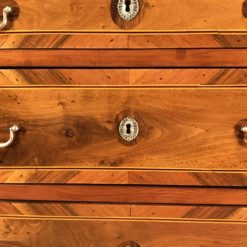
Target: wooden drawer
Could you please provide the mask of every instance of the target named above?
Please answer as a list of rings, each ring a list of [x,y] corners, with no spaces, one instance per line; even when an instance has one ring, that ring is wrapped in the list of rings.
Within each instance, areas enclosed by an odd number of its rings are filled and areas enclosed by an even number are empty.
[[[21,130],[17,132],[13,143],[10,147],[1,149],[0,153],[1,167],[28,167],[32,166],[43,167],[96,167],[101,168],[105,167],[120,168],[129,167],[134,168],[158,168],[190,169],[245,170],[247,154],[245,142],[245,135],[241,128],[245,126],[245,122],[238,121],[246,119],[245,103],[247,96],[247,91],[243,88],[194,89],[190,88],[179,89],[163,88],[141,88],[125,89],[103,88],[99,89],[81,88],[72,89],[64,88],[53,88],[33,89],[25,88],[21,89],[2,89],[0,94],[1,140],[3,141],[9,138],[8,128],[15,124],[21,125]],[[121,138],[119,132],[119,123],[128,116],[136,120],[139,127],[137,138],[130,142]]]
[[[194,221],[188,222],[184,221],[147,221],[143,220],[137,221],[96,220],[41,218],[9,218],[0,218],[0,242],[1,246],[8,247],[22,246],[29,247],[65,247],[69,246],[73,247],[77,247],[79,242],[81,246],[88,246],[95,247],[100,245],[100,247],[148,247],[183,246],[187,247],[206,246],[226,246],[237,247],[247,245],[247,239],[246,235],[247,225],[244,223],[231,223]]]
[[[206,0],[199,2],[196,0],[189,0],[185,2],[181,0],[168,0],[164,1],[160,0],[139,0],[139,14],[132,20],[126,21],[119,16],[117,9],[118,0],[88,0],[84,1],[60,0],[41,1],[35,0],[3,0],[0,5],[2,10],[6,6],[15,6],[16,10],[13,13],[14,18],[10,18],[10,23],[6,28],[12,31],[43,31],[47,30],[70,31],[117,31],[127,29],[146,31],[162,31],[166,30],[171,31],[186,31],[190,30],[197,31],[218,31],[222,30],[225,31],[234,30],[232,31],[246,30],[247,26],[247,20],[245,17],[247,13],[244,0],[230,0],[220,1]]]

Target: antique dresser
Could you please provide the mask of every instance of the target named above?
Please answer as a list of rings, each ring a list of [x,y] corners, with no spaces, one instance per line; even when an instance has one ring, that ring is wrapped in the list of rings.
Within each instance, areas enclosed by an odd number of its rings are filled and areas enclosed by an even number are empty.
[[[238,247],[247,246],[247,0],[29,0],[0,0],[0,224],[0,247],[166,247],[223,246]]]

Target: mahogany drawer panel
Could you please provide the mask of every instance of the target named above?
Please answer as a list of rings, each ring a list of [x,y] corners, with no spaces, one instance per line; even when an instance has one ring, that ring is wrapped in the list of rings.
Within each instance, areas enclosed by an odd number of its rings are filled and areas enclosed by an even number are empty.
[[[222,85],[226,86],[235,85],[239,86],[247,84],[247,78],[246,80],[247,68],[211,68],[213,69],[204,68],[168,69],[170,68],[150,69],[102,69],[70,69],[52,68],[50,69],[0,69],[0,85],[3,86],[79,86],[102,86],[106,85],[113,86],[170,86],[168,85],[185,86],[189,85],[194,86],[198,85],[213,86],[218,86]]]
[[[0,237],[1,246],[49,247],[51,246],[58,247],[63,247],[68,246],[74,247],[78,246],[78,242],[83,246],[89,246],[96,247],[100,243],[100,247],[125,247],[129,246],[140,247],[144,246],[147,247],[184,246],[188,247],[206,245],[204,246],[225,246],[238,247],[247,244],[246,232],[247,226],[245,223],[232,223],[210,222],[199,221],[195,222],[171,221],[129,221],[103,220],[86,220],[80,219],[76,220],[68,219],[57,219],[51,218],[47,219],[41,218],[9,218],[0,218],[0,231],[4,233]]]
[[[9,136],[8,128],[17,123],[22,128],[17,134],[12,146],[0,150],[1,167],[13,166],[28,167],[32,166],[69,167],[102,167],[122,168],[126,167],[147,168],[204,169],[229,170],[246,170],[246,150],[244,134],[240,130],[239,121],[246,118],[244,103],[247,97],[247,92],[245,88],[235,88],[199,89],[188,88],[180,89],[164,88],[102,89],[78,88],[71,89],[65,88],[47,88],[35,90],[26,88],[20,89],[2,89],[0,93],[1,141],[8,140]],[[120,137],[118,129],[121,120],[129,116],[137,120],[139,127],[139,134],[133,142],[126,142]],[[241,122],[243,128],[245,124]]]
[[[1,8],[8,6],[17,6],[17,10],[13,14],[15,18],[7,27],[8,30],[15,31],[51,31],[55,30],[62,31],[66,30],[77,31],[117,31],[127,29],[145,31],[161,31],[165,30],[172,31],[186,31],[190,30],[197,31],[206,30],[217,31],[222,30],[226,31],[233,30],[246,30],[247,26],[246,17],[246,9],[244,4],[244,0],[227,0],[223,1],[204,0],[202,3],[195,0],[190,0],[185,2],[181,0],[169,0],[165,1],[147,0],[139,1],[141,11],[137,17],[129,23],[118,16],[117,9],[117,0],[92,0],[82,1],[60,0],[62,1],[53,0],[45,2],[34,0],[5,0],[1,2]],[[111,2],[116,4],[112,6]],[[114,21],[118,24],[117,26]]]

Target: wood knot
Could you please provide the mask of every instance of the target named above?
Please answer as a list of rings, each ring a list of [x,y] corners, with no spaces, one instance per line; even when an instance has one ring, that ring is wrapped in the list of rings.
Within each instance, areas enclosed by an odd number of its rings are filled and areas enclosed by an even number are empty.
[[[74,131],[72,130],[74,129],[69,128],[65,130],[65,136],[69,138],[73,138],[75,135]]]

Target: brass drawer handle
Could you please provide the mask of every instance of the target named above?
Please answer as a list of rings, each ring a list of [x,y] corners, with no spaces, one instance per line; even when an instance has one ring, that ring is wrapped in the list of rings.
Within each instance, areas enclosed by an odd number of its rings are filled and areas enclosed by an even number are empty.
[[[4,143],[0,143],[0,148],[6,148],[10,146],[13,142],[15,137],[15,133],[20,130],[20,127],[17,125],[12,126],[10,129],[9,127],[10,137],[8,141]]]
[[[9,13],[13,12],[12,11],[12,8],[10,6],[6,6],[3,10],[3,19],[1,24],[0,25],[0,30],[2,30],[7,26],[8,22],[8,17]]]

